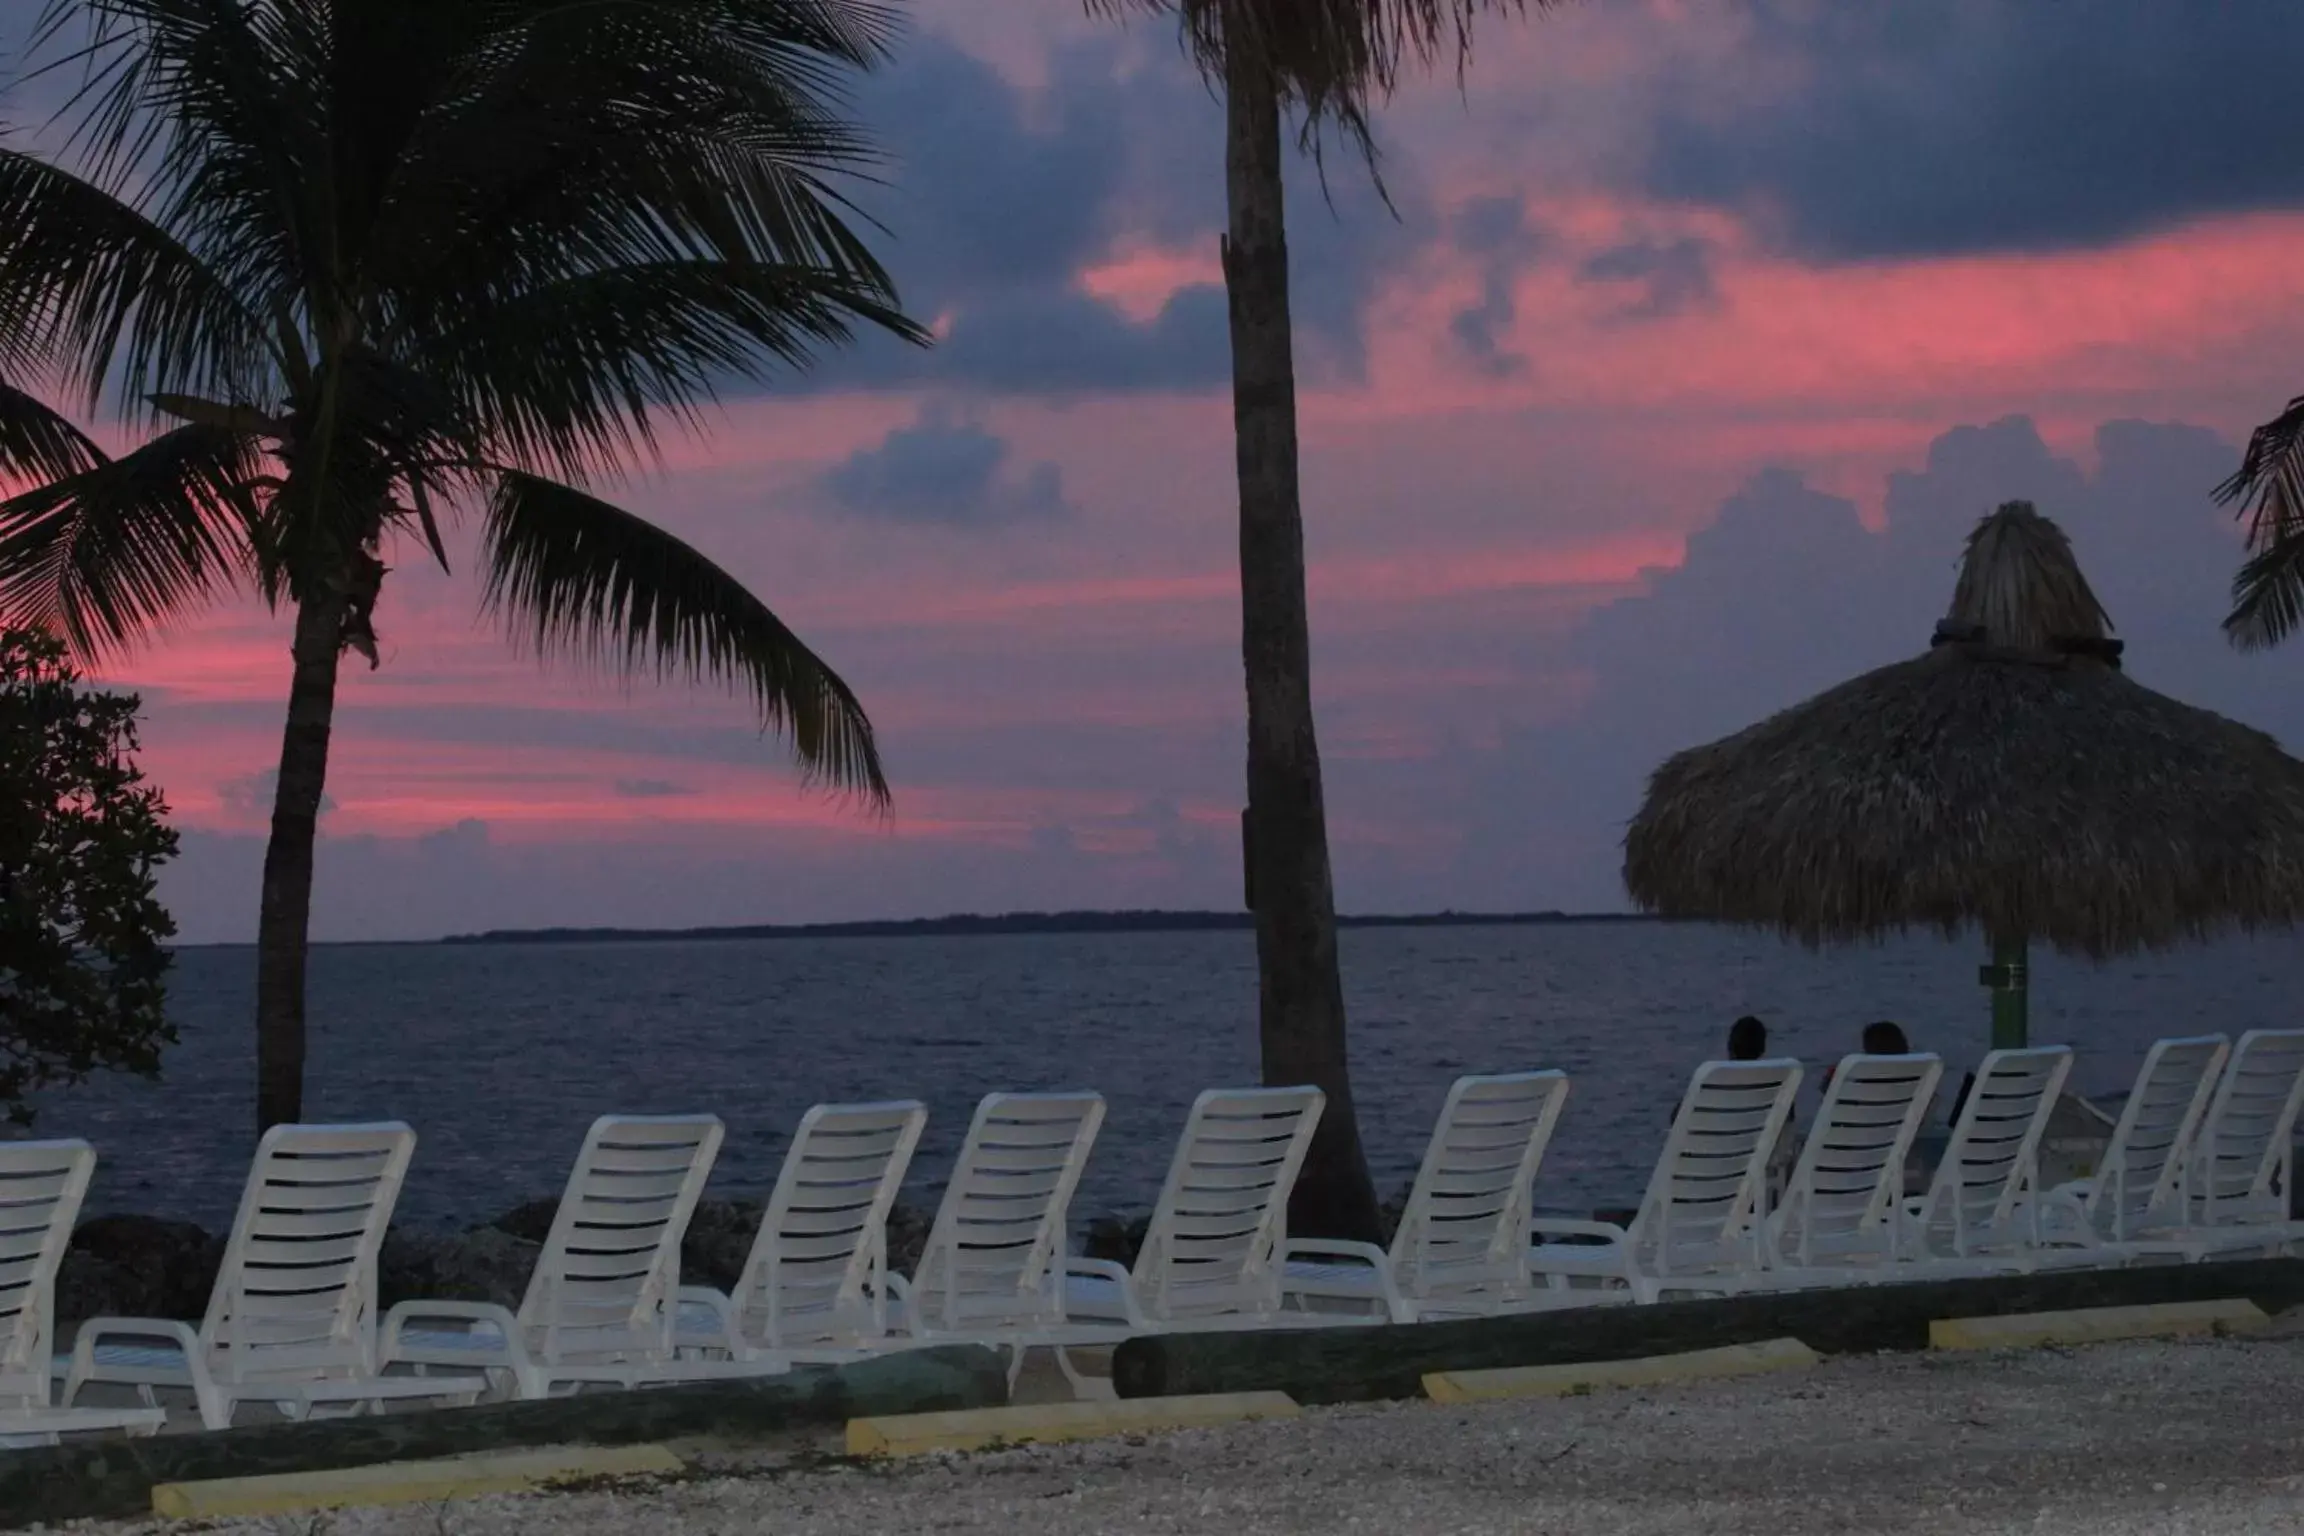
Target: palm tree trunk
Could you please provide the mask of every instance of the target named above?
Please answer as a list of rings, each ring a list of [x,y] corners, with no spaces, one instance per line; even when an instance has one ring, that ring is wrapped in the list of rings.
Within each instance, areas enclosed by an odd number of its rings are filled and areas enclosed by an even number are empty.
[[[315,842],[329,751],[346,596],[341,580],[312,582],[298,606],[292,650],[293,674],[262,886],[258,948],[257,1003],[257,1132],[301,1119],[306,1043],[305,986]]]
[[[1248,711],[1248,855],[1260,973],[1260,1031],[1264,1079],[1270,1085],[1314,1084],[1328,1101],[1291,1207],[1290,1230],[1298,1235],[1377,1241],[1380,1221],[1352,1102],[1321,776],[1311,701],[1308,620],[1284,210],[1280,104],[1270,72],[1237,55],[1226,68],[1228,232],[1223,254],[1230,314],[1239,499],[1244,661]]]

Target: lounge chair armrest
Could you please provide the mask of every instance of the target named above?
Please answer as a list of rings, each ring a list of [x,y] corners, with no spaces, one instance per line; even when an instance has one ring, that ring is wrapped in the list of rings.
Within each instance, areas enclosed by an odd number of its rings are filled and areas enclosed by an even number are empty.
[[[520,1326],[512,1311],[496,1303],[418,1299],[398,1303],[387,1312],[379,1329],[379,1367],[388,1366],[401,1357],[403,1335],[410,1321],[456,1321],[491,1324],[501,1335],[509,1360],[517,1366],[525,1366],[526,1358]]]
[[[98,1347],[108,1340],[167,1340],[183,1354],[184,1368],[198,1396],[207,1390],[206,1364],[195,1328],[178,1320],[128,1317],[97,1317],[87,1320],[79,1327],[57,1400],[62,1407],[72,1407],[82,1386],[91,1381],[149,1381],[151,1372],[127,1368],[104,1368],[97,1360]]]
[[[1533,1234],[1592,1237],[1612,1242],[1622,1242],[1628,1230],[1612,1223],[1538,1216],[1530,1220],[1530,1229]]]
[[[105,1316],[88,1319],[79,1326],[70,1358],[66,1404],[79,1383],[102,1377],[95,1355],[100,1345],[113,1340],[164,1340],[174,1345],[184,1356],[186,1371],[198,1375],[205,1367],[196,1329],[187,1323],[167,1319]]]
[[[1064,1274],[1106,1279],[1125,1286],[1133,1281],[1128,1267],[1113,1261],[1071,1256],[1064,1259]]]
[[[680,1286],[675,1297],[674,1335],[676,1340],[680,1337],[681,1314],[692,1306],[709,1310],[714,1320],[713,1326],[717,1334],[714,1346],[733,1352],[739,1343],[735,1303],[727,1294],[714,1287],[706,1286]]]
[[[1063,1276],[1099,1279],[1111,1282],[1119,1299],[1119,1317],[1128,1327],[1137,1328],[1149,1326],[1138,1305],[1132,1275],[1128,1268],[1113,1261],[1071,1256],[1066,1256],[1063,1262]],[[1068,1314],[1072,1311],[1068,1296],[1065,1308]]]
[[[1320,1239],[1297,1239],[1284,1242],[1280,1257],[1282,1296],[1319,1294],[1317,1285],[1290,1278],[1286,1266],[1296,1260],[1344,1260],[1365,1268],[1373,1281],[1376,1293],[1389,1320],[1400,1324],[1414,1321],[1414,1310],[1399,1290],[1389,1254],[1374,1245],[1355,1241]]]
[[[191,1324],[176,1320],[134,1317],[96,1317],[82,1323],[76,1335],[74,1354],[92,1353],[97,1344],[108,1339],[164,1339],[176,1345],[190,1359],[198,1357],[199,1349],[197,1331]]]

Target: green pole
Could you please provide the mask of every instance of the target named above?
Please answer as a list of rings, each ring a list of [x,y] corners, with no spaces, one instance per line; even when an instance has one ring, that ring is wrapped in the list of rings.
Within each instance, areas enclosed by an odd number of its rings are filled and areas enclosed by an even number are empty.
[[[1978,979],[1992,991],[1992,1018],[1991,1045],[1994,1050],[2024,1048],[2028,1043],[2028,974],[2026,937],[2020,936],[1993,938],[1991,963],[1981,968]]]

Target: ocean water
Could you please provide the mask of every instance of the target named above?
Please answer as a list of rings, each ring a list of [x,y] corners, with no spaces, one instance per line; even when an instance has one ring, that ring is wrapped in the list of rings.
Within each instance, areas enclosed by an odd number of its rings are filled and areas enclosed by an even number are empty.
[[[1109,1116],[1075,1206],[1076,1219],[1149,1208],[1189,1102],[1203,1088],[1256,1082],[1254,945],[1246,933],[479,946],[338,946],[313,953],[308,1119],[406,1119],[420,1136],[399,1219],[417,1224],[474,1223],[530,1197],[555,1195],[587,1124],[600,1112],[714,1111],[729,1125],[710,1195],[763,1197],[799,1115],[819,1101],[919,1097],[930,1123],[904,1199],[932,1206],[978,1097],[988,1091],[1094,1087],[1110,1100]],[[1774,1050],[1820,1066],[1854,1047],[1863,1022],[1889,1016],[1946,1059],[1951,1083],[1983,1053],[1989,1018],[1976,947],[1919,938],[1818,954],[1748,933],[1687,924],[1348,930],[1341,939],[1360,1123],[1381,1193],[1406,1185],[1452,1078],[1467,1072],[1564,1068],[1573,1090],[1536,1194],[1543,1209],[1581,1210],[1636,1201],[1686,1076],[1744,1011],[1768,1020]],[[159,1084],[107,1079],[44,1099],[36,1133],[86,1135],[102,1157],[90,1211],[131,1210],[228,1225],[252,1146],[253,950],[215,947],[181,954],[170,1004],[181,1035]],[[2033,1040],[2076,1047],[2075,1087],[2093,1095],[2125,1088],[2150,1041],[2165,1034],[2294,1024],[2304,987],[2304,943],[2286,934],[2098,965],[2034,956]]]

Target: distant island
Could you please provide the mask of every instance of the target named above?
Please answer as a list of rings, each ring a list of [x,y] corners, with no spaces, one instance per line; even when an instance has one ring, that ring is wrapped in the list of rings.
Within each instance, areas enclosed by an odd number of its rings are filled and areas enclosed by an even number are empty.
[[[448,936],[437,942],[453,944],[573,943],[824,938],[949,937],[1057,934],[1163,933],[1248,930],[1254,918],[1244,911],[1117,911],[1019,912],[995,915],[963,914],[917,919],[663,929],[558,927],[534,929],[503,929]],[[1527,913],[1441,913],[1390,915],[1339,915],[1339,928],[1420,927],[1470,927],[1642,922],[1658,921],[1642,914],[1541,912]]]

